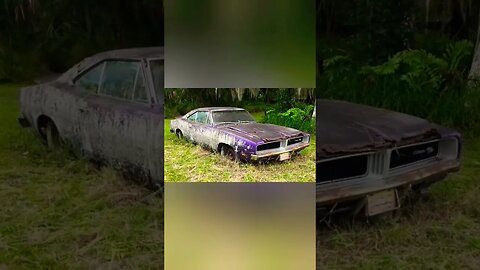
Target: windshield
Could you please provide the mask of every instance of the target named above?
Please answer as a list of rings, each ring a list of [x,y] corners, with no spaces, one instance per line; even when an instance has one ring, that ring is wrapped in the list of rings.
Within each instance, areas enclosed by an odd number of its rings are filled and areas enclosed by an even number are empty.
[[[247,122],[253,122],[255,121],[251,115],[247,111],[243,110],[234,110],[230,111],[214,111],[212,114],[213,122],[214,124],[225,123]]]
[[[162,95],[162,90],[164,86],[164,61],[162,60],[152,60],[154,61],[150,61],[150,65],[152,76],[153,82],[158,103],[161,103]]]

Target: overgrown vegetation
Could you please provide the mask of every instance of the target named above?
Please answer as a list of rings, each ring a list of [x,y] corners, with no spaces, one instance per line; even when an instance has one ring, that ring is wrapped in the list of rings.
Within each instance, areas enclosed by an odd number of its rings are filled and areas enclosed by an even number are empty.
[[[0,81],[21,81],[30,80],[49,72],[62,72],[85,57],[98,52],[118,48],[132,47],[157,46],[163,44],[163,6],[160,1],[150,0],[133,1],[119,0],[96,1],[92,0],[79,1],[67,0],[3,0],[0,7]]]
[[[0,196],[2,203],[0,210],[0,269],[122,269],[163,268],[163,199],[156,194],[118,176],[116,172],[107,168],[98,169],[92,163],[77,159],[62,151],[50,152],[30,130],[20,128],[16,120],[18,113],[18,85],[0,85]]]
[[[480,132],[480,84],[468,78],[474,68],[472,62],[480,31],[478,23],[480,4],[473,1],[448,1],[448,5],[438,0],[420,2],[384,0],[378,1],[356,1],[348,0],[340,2],[328,0],[321,0],[319,6],[319,34],[322,38],[318,41],[319,61],[319,69],[317,97],[339,99],[386,108],[426,118],[436,123],[459,129],[466,133],[473,134]],[[342,16],[350,11],[354,9],[353,16]]]
[[[298,107],[302,108],[310,104],[314,104],[314,89],[304,88],[295,89],[291,88],[268,89],[266,88],[239,88],[223,89],[165,89],[165,118],[174,118],[183,115],[192,110],[200,107],[223,106],[231,106],[244,108],[250,112],[265,112],[272,109],[282,112],[294,107]]]
[[[468,41],[461,41],[449,44],[441,56],[436,56],[424,50],[409,50],[398,52],[383,63],[375,66],[367,65],[357,65],[347,56],[335,56],[324,61],[324,74],[321,78],[319,95],[322,97],[339,99],[391,109],[419,116],[447,126],[460,128],[466,131],[477,129],[480,118],[480,87],[475,83],[469,83],[467,78],[473,50],[473,44]]]
[[[273,109],[266,111],[265,116],[262,122],[284,126],[297,129],[306,132],[312,133],[316,133],[316,123],[314,118],[312,118],[312,114],[314,109],[314,105],[307,105],[302,108],[291,108],[284,112],[280,112]]]

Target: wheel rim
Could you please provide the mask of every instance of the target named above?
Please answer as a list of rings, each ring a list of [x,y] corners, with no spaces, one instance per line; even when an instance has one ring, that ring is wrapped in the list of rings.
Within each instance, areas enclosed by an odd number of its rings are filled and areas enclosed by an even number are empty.
[[[182,139],[183,135],[181,131],[177,131],[177,138]]]

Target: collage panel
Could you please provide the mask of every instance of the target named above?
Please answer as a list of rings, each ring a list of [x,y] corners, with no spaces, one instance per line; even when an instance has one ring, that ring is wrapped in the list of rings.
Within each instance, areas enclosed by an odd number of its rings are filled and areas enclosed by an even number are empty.
[[[447,2],[437,1],[343,1],[319,0],[317,4],[317,146],[316,153],[317,269],[476,269],[480,263],[479,249],[475,245],[480,228],[477,217],[479,210],[477,201],[479,184],[478,179],[479,122],[480,94],[478,85],[480,52],[478,23],[480,4],[472,2],[468,5],[455,1]]]
[[[3,203],[0,209],[0,269],[163,269],[164,228],[163,193],[163,67],[163,6],[161,1],[44,1],[4,1],[0,7],[0,194]]]
[[[288,89],[241,88],[189,89],[165,89],[165,182],[314,182],[315,174],[315,106],[314,89],[306,88]]]
[[[165,0],[166,15],[165,20],[165,47],[168,52],[166,60],[166,88],[258,88],[315,87],[315,1],[279,0],[245,0],[241,1],[231,0],[206,0],[193,4],[188,0]]]
[[[236,269],[240,270],[259,269],[315,269],[315,228],[314,183],[167,183],[165,185],[167,191],[165,195],[165,268],[173,270],[190,269],[211,270]]]

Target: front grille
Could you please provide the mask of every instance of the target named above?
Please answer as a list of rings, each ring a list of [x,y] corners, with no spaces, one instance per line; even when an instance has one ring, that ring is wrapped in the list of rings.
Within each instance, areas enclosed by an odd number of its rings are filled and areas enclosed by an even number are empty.
[[[299,138],[289,139],[287,142],[288,147],[290,145],[291,145],[295,144],[300,143],[304,140],[303,139],[302,137]]]
[[[367,172],[368,155],[361,155],[349,157],[336,159],[328,161],[322,162],[317,163],[316,168],[316,182],[325,182],[344,179],[349,178],[362,176],[366,174]]]
[[[262,144],[257,146],[257,151],[269,150],[272,149],[279,148],[281,144],[280,142],[272,142],[274,143],[270,143]]]
[[[439,142],[433,142],[404,147],[397,149],[392,150],[391,155],[390,164],[390,168],[396,168],[405,165],[432,158],[438,155],[439,146]]]

